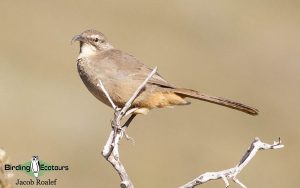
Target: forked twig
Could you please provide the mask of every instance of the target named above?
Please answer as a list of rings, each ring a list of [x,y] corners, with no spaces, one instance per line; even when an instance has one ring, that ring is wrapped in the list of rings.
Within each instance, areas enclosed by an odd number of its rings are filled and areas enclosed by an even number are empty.
[[[138,96],[149,80],[155,74],[157,70],[156,66],[144,81],[137,89],[133,94],[132,96],[121,109],[116,106],[106,90],[100,79],[98,85],[100,87],[110,102],[112,106],[115,111],[113,120],[111,122],[112,130],[106,143],[102,152],[102,155],[107,159],[105,160],[109,161],[118,173],[121,179],[121,187],[124,188],[132,188],[134,187],[123,165],[120,160],[119,155],[119,142],[124,135],[125,134],[127,138],[125,131],[128,126],[126,126],[122,127],[121,122],[122,118],[129,114],[126,113],[130,108],[133,102]]]
[[[13,176],[13,173],[10,171],[8,172],[4,170],[4,165],[9,161],[7,156],[5,150],[4,150],[0,148],[0,188],[12,188],[12,183],[11,185],[10,180]]]
[[[229,187],[229,182],[228,180],[232,178],[233,181],[243,188],[247,187],[237,179],[237,176],[243,169],[251,160],[259,150],[275,149],[279,149],[284,147],[285,146],[281,144],[281,140],[276,141],[275,140],[273,144],[269,144],[261,142],[259,138],[255,138],[246,152],[240,161],[235,167],[228,169],[216,172],[207,172],[199,176],[193,180],[180,187],[181,188],[192,188],[198,185],[200,185],[212,180],[222,179],[225,183],[225,187]]]

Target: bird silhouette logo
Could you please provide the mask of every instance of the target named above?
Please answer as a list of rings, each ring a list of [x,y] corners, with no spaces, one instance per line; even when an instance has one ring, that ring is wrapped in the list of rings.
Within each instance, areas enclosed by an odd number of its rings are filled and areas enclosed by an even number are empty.
[[[33,156],[31,162],[31,170],[35,177],[37,178],[39,176],[40,166],[39,160],[38,156]]]

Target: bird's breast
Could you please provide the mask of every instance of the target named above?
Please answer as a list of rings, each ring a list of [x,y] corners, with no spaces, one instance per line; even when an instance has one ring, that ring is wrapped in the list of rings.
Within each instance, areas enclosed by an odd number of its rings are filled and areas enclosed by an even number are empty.
[[[77,67],[80,77],[87,88],[96,98],[105,104],[111,106],[107,98],[104,93],[98,85],[100,79],[102,81],[99,74],[92,66],[87,60],[83,59],[78,59],[77,62]]]

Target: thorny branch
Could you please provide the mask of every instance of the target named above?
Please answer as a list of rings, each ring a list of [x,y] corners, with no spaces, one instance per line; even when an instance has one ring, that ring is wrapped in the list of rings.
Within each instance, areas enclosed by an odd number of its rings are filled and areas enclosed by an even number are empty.
[[[108,99],[112,106],[114,110],[114,117],[111,122],[112,130],[106,143],[102,151],[102,155],[104,156],[106,160],[110,162],[119,175],[121,180],[121,188],[134,188],[133,184],[128,175],[123,165],[120,160],[119,151],[119,143],[123,136],[127,136],[125,131],[128,126],[122,126],[121,121],[125,116],[129,115],[134,111],[130,108],[133,102],[138,96],[141,91],[145,86],[149,80],[157,71],[157,67],[156,66],[127,102],[123,108],[116,106],[106,90],[100,79],[97,87],[100,87]],[[279,149],[285,147],[281,143],[280,139],[272,144],[262,143],[259,138],[255,138],[246,152],[240,161],[235,167],[228,169],[216,172],[207,172],[199,176],[193,180],[180,187],[181,188],[192,188],[196,186],[200,185],[212,180],[222,179],[227,187],[229,186],[229,179],[231,179],[241,187],[246,188],[246,186],[240,182],[236,177],[251,160],[259,150],[275,149]]]

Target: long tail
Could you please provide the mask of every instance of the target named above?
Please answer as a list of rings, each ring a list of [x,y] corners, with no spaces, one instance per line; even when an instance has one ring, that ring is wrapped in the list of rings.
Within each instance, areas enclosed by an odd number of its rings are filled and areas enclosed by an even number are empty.
[[[224,106],[237,110],[244,112],[251,115],[258,115],[258,112],[260,112],[256,109],[238,102],[237,102],[227,99],[224,98],[207,95],[194,90],[187,89],[181,88],[176,88],[175,90],[174,88],[174,93],[184,97],[188,97],[196,99],[205,101],[216,104]]]

